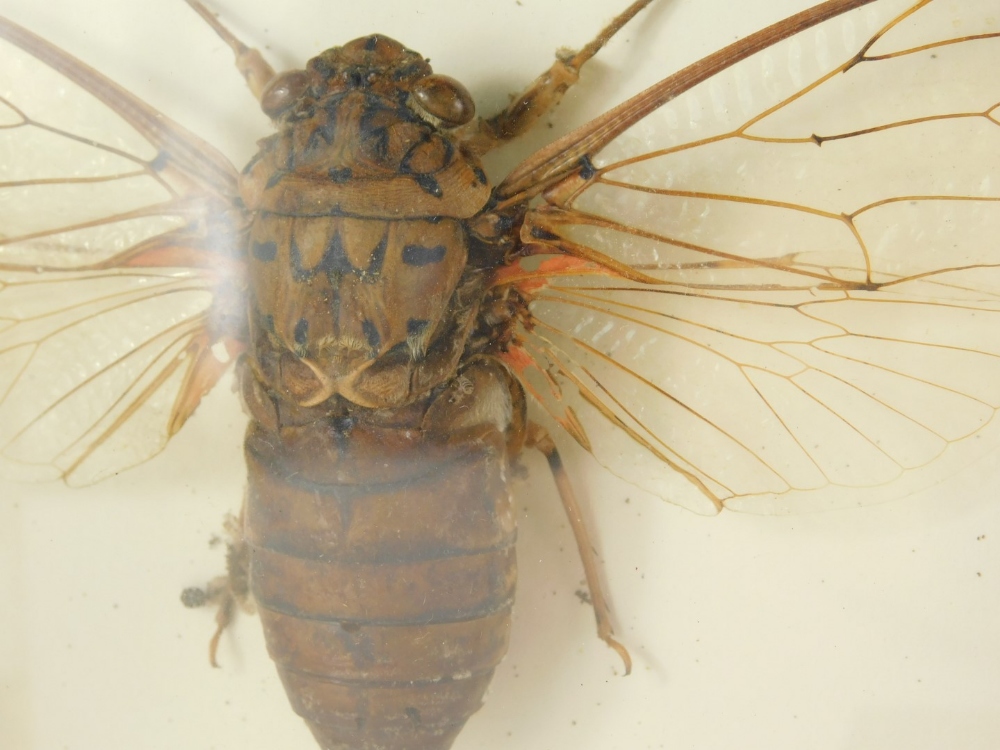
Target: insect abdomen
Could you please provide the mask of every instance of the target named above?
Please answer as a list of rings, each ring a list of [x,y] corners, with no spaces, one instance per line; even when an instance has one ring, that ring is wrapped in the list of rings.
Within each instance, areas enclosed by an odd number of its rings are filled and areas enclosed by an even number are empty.
[[[321,421],[304,428],[299,440],[277,442],[259,424],[251,428],[246,445],[250,480],[246,514],[246,535],[251,551],[251,586],[263,620],[266,640],[292,704],[325,750],[428,750],[449,748],[468,717],[478,709],[494,668],[506,653],[516,573],[513,517],[504,478],[505,454],[487,442],[432,448],[412,430],[352,427],[349,441]]]

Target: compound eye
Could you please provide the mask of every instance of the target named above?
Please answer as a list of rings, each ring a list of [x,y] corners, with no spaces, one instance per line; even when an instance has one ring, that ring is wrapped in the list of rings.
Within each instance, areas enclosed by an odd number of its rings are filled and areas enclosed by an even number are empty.
[[[448,76],[432,74],[417,81],[412,91],[414,97],[420,106],[428,113],[439,119],[446,127],[455,127],[469,122],[475,115],[475,105],[470,94],[462,84]]]
[[[261,98],[261,108],[271,119],[275,119],[293,105],[300,97],[308,86],[310,77],[306,71],[296,70],[282,73],[274,78],[264,91]]]

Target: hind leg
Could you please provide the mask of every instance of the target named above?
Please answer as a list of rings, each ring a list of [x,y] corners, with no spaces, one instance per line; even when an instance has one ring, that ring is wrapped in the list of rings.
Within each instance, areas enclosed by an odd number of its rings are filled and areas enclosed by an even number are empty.
[[[182,592],[181,600],[185,607],[193,608],[216,605],[216,629],[209,643],[209,657],[212,667],[218,667],[217,656],[218,646],[222,635],[232,622],[238,608],[250,614],[255,610],[249,588],[249,550],[243,536],[242,512],[239,517],[227,515],[224,526],[227,539],[226,574],[213,578],[205,587],[189,587]]]
[[[631,672],[632,662],[628,651],[614,636],[611,610],[604,593],[596,557],[584,519],[569,478],[555,444],[546,430],[536,423],[528,423],[526,445],[538,449],[547,460],[574,535],[583,566],[597,625],[598,636],[619,655],[624,664],[626,676]]]

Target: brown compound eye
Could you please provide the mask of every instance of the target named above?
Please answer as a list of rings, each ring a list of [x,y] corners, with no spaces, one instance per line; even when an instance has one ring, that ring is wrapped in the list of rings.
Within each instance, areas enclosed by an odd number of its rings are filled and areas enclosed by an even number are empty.
[[[304,70],[295,70],[282,73],[274,78],[266,88],[261,97],[261,109],[273,120],[295,103],[305,90],[309,83],[310,75]]]
[[[441,120],[443,124],[449,127],[455,127],[469,122],[475,116],[475,105],[467,89],[456,80],[444,75],[432,74],[420,79],[414,86],[412,92],[415,99],[426,112]]]

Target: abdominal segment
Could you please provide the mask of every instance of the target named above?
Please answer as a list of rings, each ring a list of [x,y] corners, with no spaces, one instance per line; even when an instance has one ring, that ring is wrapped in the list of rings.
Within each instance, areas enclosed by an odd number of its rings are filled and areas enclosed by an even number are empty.
[[[251,552],[251,588],[263,621],[267,643],[292,704],[325,750],[443,750],[449,747],[469,716],[478,709],[494,669],[506,653],[516,575],[514,519],[506,482],[506,448],[502,431],[490,425],[468,441],[447,441],[427,430],[321,419],[275,432],[255,422],[245,442],[250,480],[246,511],[246,536]]]

